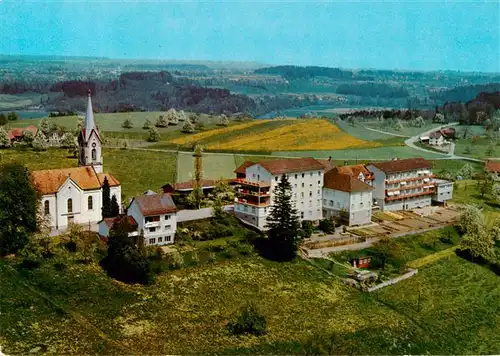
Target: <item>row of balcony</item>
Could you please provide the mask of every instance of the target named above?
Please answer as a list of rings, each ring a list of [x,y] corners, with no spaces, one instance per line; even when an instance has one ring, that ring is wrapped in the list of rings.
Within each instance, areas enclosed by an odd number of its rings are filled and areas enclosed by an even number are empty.
[[[413,189],[430,187],[432,188],[436,187],[435,186],[434,182],[427,182],[429,183],[424,183],[416,185],[409,185],[403,186],[396,188],[386,189],[386,193],[388,192],[392,192],[396,191]]]
[[[402,182],[410,182],[420,180],[427,178],[431,179],[435,177],[434,176],[433,174],[428,174],[426,175],[420,175],[422,176],[404,178],[392,180],[387,179],[385,180],[385,184],[394,184]]]
[[[266,207],[270,205],[270,200],[269,200],[262,202],[257,201],[253,200],[250,200],[242,198],[235,198],[235,203],[244,204],[257,207]]]
[[[392,201],[396,200],[407,199],[416,197],[420,196],[431,195],[435,193],[434,189],[429,189],[429,190],[421,192],[410,194],[398,195],[390,197],[385,197],[385,200],[388,201]]]
[[[266,187],[271,187],[271,184],[268,182],[261,182],[249,181],[245,179],[240,178],[236,178],[233,182],[237,184],[245,185],[255,187],[265,188]]]
[[[243,195],[247,195],[261,197],[269,197],[270,195],[270,190],[262,191],[259,189],[258,191],[245,189],[241,188],[243,189],[238,189],[237,192]]]

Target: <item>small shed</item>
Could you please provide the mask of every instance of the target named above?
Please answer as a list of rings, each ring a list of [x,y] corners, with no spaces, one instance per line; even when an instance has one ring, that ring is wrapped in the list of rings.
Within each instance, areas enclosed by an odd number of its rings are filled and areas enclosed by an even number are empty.
[[[111,218],[105,218],[98,223],[98,231],[100,236],[103,237],[108,237],[110,231],[113,226],[113,224],[121,218],[123,218],[123,216],[117,216],[119,217]],[[138,225],[134,218],[131,216],[127,216],[130,229],[129,236],[133,236],[138,234],[137,231]]]
[[[368,268],[370,264],[372,257],[368,256],[364,257],[355,258],[350,260],[350,264],[355,268]]]

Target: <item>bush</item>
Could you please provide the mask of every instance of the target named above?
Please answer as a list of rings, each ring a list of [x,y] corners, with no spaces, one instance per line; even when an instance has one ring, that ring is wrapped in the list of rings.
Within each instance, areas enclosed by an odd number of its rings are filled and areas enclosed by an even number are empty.
[[[263,335],[267,332],[267,323],[265,317],[259,313],[257,309],[254,304],[250,303],[240,311],[233,315],[232,320],[228,323],[227,327],[229,331],[234,335],[250,334],[258,336]]]
[[[160,135],[158,130],[154,127],[152,127],[149,132],[149,135],[147,139],[150,142],[158,142],[160,139]]]
[[[145,122],[146,123],[144,123],[142,128],[145,129],[149,129],[153,126],[152,125],[149,119],[146,119]]]
[[[310,238],[314,230],[313,222],[309,220],[304,220],[301,222],[301,226],[304,236],[304,238]]]
[[[328,234],[336,232],[335,231],[335,225],[333,219],[324,219],[320,221],[319,224],[318,228],[322,231]]]
[[[128,129],[129,129],[133,127],[133,125],[131,121],[132,120],[127,119],[123,122],[122,127]]]

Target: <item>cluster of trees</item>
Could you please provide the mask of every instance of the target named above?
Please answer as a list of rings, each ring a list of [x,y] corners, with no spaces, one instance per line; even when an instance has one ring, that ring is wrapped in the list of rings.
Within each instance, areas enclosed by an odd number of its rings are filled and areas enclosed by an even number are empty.
[[[7,123],[11,121],[15,121],[19,119],[19,117],[17,113],[15,112],[10,112],[6,114],[0,112],[0,126],[6,125]]]
[[[255,70],[254,73],[259,74],[269,74],[280,75],[285,78],[289,80],[303,79],[307,79],[315,77],[327,77],[335,79],[351,79],[355,76],[351,70],[346,70],[338,68],[334,68],[313,66],[308,66],[304,67],[291,65],[284,65],[280,66],[268,67]]]
[[[335,92],[339,94],[360,96],[375,97],[400,98],[404,98],[409,96],[407,89],[402,87],[383,83],[351,83],[347,84],[340,84]]]
[[[434,100],[438,100],[444,102],[466,102],[470,100],[475,98],[478,94],[483,93],[491,93],[500,91],[500,83],[488,83],[490,84],[470,85],[466,86],[462,86],[450,89],[429,92],[429,97]]]

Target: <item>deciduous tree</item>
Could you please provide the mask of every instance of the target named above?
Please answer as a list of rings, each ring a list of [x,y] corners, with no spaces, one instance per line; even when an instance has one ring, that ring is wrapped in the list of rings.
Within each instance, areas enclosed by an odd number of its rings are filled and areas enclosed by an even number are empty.
[[[11,142],[7,132],[3,127],[0,127],[0,148],[7,148],[11,146]]]
[[[44,135],[48,135],[49,134],[51,130],[51,126],[49,121],[48,118],[43,118],[40,122],[40,130]]]
[[[31,146],[33,142],[34,138],[34,136],[33,132],[27,130],[23,132],[23,137],[22,139],[24,143],[28,146]]]
[[[40,129],[37,133],[37,134],[32,143],[33,149],[36,151],[46,151],[48,148],[48,144],[47,140],[45,136]]]
[[[195,128],[193,124],[192,124],[190,120],[186,120],[183,125],[181,129],[181,132],[186,133],[193,133],[195,132]]]
[[[152,124],[148,118],[147,117],[142,128],[145,129],[150,129],[152,126]]]
[[[28,243],[30,235],[37,231],[38,224],[37,217],[37,211],[39,204],[37,193],[32,183],[30,175],[25,167],[18,164],[10,164],[0,167],[0,255],[15,253],[22,248]]]
[[[150,142],[158,142],[160,139],[160,135],[158,130],[156,127],[152,127],[149,132],[149,135],[147,139]]]
[[[132,121],[127,118],[128,119],[125,119],[122,125],[123,128],[125,128],[129,129],[133,127],[133,125]]]
[[[219,118],[219,120],[218,125],[223,126],[227,126],[229,125],[229,121],[228,117],[224,114],[221,114]]]

